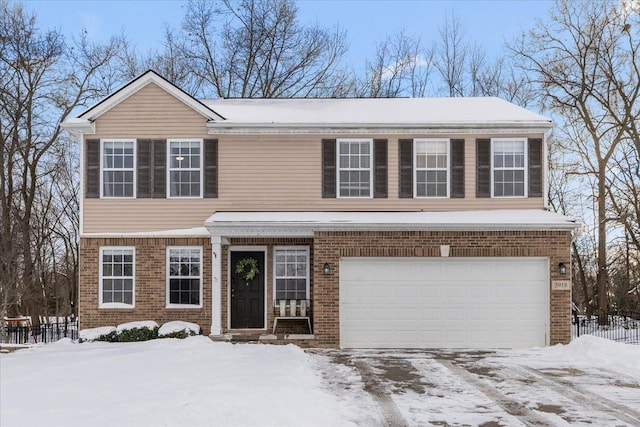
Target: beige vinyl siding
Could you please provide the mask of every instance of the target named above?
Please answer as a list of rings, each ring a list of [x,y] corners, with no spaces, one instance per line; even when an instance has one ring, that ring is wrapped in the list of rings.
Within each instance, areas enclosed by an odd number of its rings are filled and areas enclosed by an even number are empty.
[[[206,124],[207,119],[179,100],[153,83],[149,84],[102,115],[95,122],[97,135],[114,138],[134,138],[200,137],[206,136],[207,132]]]
[[[447,135],[446,137],[465,139],[465,199],[398,199],[398,139],[428,137],[434,135],[344,135],[344,137],[388,138],[388,199],[323,199],[321,195],[321,140],[328,137],[337,139],[342,136],[304,135],[214,135],[198,134],[199,137],[219,138],[219,199],[164,199],[84,199],[84,233],[150,231],[198,227],[215,211],[328,211],[335,210],[360,211],[387,210],[391,211],[424,210],[445,211],[449,210],[528,209],[543,208],[543,198],[475,198],[475,149],[476,137],[499,137],[505,135]],[[118,136],[127,137],[168,137],[168,135],[151,134],[150,130],[133,129],[129,131],[117,130]],[[171,120],[181,125],[171,128],[170,137],[194,136],[183,122]],[[116,137],[113,133],[102,126],[104,132],[100,137]],[[542,138],[541,134],[517,136]]]

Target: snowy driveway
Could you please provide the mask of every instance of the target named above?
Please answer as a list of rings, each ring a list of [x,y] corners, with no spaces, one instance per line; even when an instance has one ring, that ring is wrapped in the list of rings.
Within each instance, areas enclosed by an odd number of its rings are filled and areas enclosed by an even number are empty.
[[[342,397],[343,401],[362,408],[368,408],[369,418],[362,421],[362,425],[413,426],[431,425],[448,426],[587,426],[640,426],[640,347],[613,343],[589,337],[571,345],[547,348],[490,352],[426,351],[358,351],[314,350],[309,351],[326,381],[326,387]],[[366,397],[361,394],[363,389],[369,393]]]

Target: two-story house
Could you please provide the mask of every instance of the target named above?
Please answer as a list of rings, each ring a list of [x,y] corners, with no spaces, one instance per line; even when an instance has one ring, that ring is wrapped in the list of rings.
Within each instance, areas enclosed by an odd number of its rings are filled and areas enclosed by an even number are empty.
[[[238,333],[283,337],[292,304],[310,333],[289,337],[304,345],[353,348],[515,347],[564,343],[570,341],[570,244],[574,221],[546,209],[546,134],[552,126],[551,120],[497,98],[371,99],[195,99],[150,70],[62,126],[80,136],[82,167],[79,314],[82,329],[139,320],[196,322],[212,337]]]

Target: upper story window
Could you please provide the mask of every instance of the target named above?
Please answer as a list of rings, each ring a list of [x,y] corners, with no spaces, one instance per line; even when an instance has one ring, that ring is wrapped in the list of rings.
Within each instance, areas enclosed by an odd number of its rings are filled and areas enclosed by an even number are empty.
[[[169,247],[167,250],[167,307],[202,307],[202,248],[198,247]]]
[[[492,138],[491,154],[492,166],[492,197],[526,197],[527,179],[527,158],[526,154],[527,140],[524,138]]]
[[[101,173],[102,179],[102,184],[101,189],[103,197],[135,197],[135,140],[102,140],[102,169]]]
[[[293,299],[298,300],[302,300],[309,299],[309,251],[308,247],[275,247],[274,252],[274,290],[275,300],[289,300]]]
[[[415,197],[448,197],[449,193],[449,139],[417,139],[414,141],[415,187]]]
[[[168,141],[169,165],[168,171],[169,181],[169,197],[202,197],[202,140],[173,139]]]
[[[372,165],[372,151],[373,139],[337,139],[337,148],[338,166],[337,170],[338,190],[338,197],[372,197],[372,186],[373,182]]]
[[[105,308],[133,308],[134,304],[135,286],[135,249],[132,247],[102,247],[100,250],[99,295],[99,306]]]

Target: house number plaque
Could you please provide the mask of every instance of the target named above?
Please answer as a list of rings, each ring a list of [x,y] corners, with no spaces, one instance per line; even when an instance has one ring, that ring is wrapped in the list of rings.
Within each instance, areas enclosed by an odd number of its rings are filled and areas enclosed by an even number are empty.
[[[553,280],[552,283],[552,290],[556,290],[561,291],[567,290],[567,291],[571,290],[571,282],[568,280]]]

